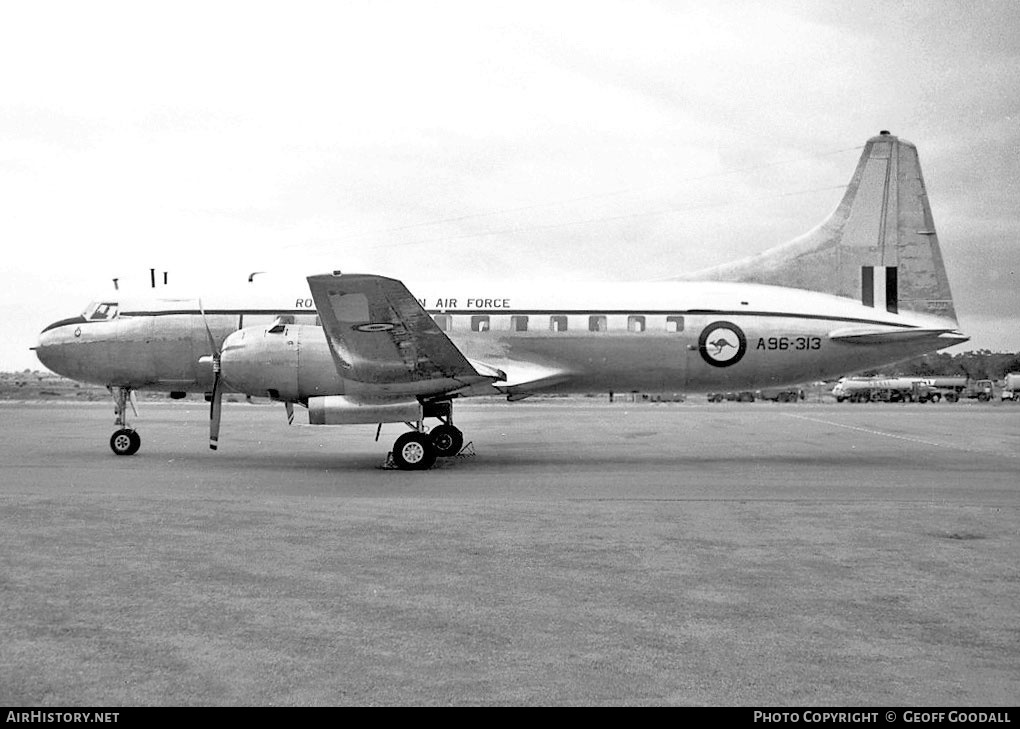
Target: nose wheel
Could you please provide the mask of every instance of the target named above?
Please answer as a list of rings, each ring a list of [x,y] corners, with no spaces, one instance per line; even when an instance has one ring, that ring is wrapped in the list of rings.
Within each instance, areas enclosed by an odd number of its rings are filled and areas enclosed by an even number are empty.
[[[123,456],[128,456],[133,455],[139,450],[141,442],[140,437],[135,430],[127,428],[123,428],[114,432],[110,439],[110,447],[116,455]]]

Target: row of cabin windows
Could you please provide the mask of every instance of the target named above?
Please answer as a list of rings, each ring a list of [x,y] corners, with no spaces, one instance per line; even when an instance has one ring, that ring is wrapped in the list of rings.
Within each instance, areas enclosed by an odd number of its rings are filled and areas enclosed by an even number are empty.
[[[529,326],[533,324],[541,326],[543,317],[523,315],[511,315],[510,320],[510,330],[516,332],[524,332],[529,330]],[[587,330],[593,332],[608,332],[608,317],[604,315],[592,315],[588,317]],[[627,332],[644,332],[647,328],[647,318],[643,315],[629,315],[627,319]],[[470,319],[470,327],[472,331],[481,332],[490,331],[490,315],[472,315]],[[563,332],[568,330],[568,317],[564,315],[553,315],[548,317],[548,331]],[[665,317],[665,331],[671,333],[682,332],[684,328],[684,317],[680,315],[670,315]],[[437,314],[433,317],[441,331],[450,331],[452,327],[452,314]]]

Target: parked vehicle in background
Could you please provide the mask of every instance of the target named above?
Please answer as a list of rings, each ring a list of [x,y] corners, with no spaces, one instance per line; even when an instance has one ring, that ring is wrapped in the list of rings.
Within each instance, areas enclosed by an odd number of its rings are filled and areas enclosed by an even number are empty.
[[[1020,373],[1009,373],[1004,376],[1003,388],[1001,394],[1001,401],[1011,401],[1016,402],[1020,401]]]
[[[832,391],[838,402],[848,401],[855,402],[937,402],[944,398],[947,402],[955,402],[963,398],[970,398],[988,402],[994,393],[992,380],[980,380],[972,381],[965,377],[846,377],[839,380]]]
[[[838,403],[847,400],[851,402],[905,402],[937,400],[941,399],[942,394],[925,379],[913,377],[851,377],[840,379],[831,391]]]
[[[736,401],[741,402],[754,402],[755,398],[755,393],[750,391],[734,392],[710,392],[707,396],[708,402]]]
[[[994,392],[994,386],[992,381],[987,379],[983,379],[969,382],[963,389],[958,391],[958,397],[961,399],[965,398],[974,399],[984,402],[991,400]]]
[[[760,390],[755,393],[756,399],[767,400],[777,402],[795,402],[806,399],[803,389],[791,388],[785,389],[772,389]]]

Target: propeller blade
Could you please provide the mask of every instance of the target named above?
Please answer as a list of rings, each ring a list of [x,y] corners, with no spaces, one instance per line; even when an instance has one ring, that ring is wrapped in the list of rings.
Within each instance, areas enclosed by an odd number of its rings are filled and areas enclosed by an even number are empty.
[[[220,353],[208,323],[207,318],[201,299],[199,297],[198,304],[205,328],[209,344],[213,356],[217,361],[220,357]]]
[[[211,450],[217,451],[220,426],[222,405],[222,380],[220,376],[218,360],[214,360],[214,382],[212,395],[210,403],[210,423],[209,446]]]
[[[210,348],[212,352],[212,361],[214,378],[212,395],[210,401],[210,423],[209,446],[211,450],[217,451],[222,409],[222,396],[221,353],[212,334],[201,299],[199,299],[198,304],[205,328]]]
[[[289,401],[285,402],[285,409],[286,409],[288,425],[292,425],[294,418],[294,410],[293,403]]]

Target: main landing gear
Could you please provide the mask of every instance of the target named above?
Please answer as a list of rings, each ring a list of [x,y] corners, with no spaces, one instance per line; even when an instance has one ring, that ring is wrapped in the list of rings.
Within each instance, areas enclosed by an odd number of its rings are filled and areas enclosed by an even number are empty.
[[[126,409],[128,401],[137,416],[131,389],[126,387],[118,387],[115,392],[109,388],[114,398],[116,419],[114,425],[122,426],[112,434],[110,441],[110,447],[116,455],[123,456],[133,455],[139,450],[141,442],[139,434],[132,428],[128,427]]]
[[[392,464],[401,470],[426,470],[432,467],[437,459],[456,456],[462,450],[464,443],[463,433],[452,424],[452,402],[427,403],[424,408],[424,417],[438,417],[442,423],[427,432],[422,422],[407,424],[413,430],[398,437],[393,446],[392,453]]]

